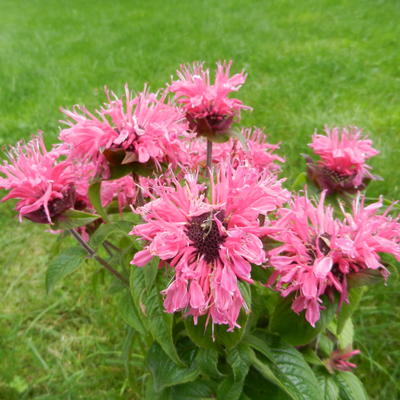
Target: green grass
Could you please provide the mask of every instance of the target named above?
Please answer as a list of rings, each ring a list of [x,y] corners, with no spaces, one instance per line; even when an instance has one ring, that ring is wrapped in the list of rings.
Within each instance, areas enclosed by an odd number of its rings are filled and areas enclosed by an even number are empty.
[[[42,129],[49,143],[56,141],[60,118],[59,107],[82,103],[91,108],[104,100],[102,89],[105,84],[119,93],[126,81],[132,88],[141,89],[146,81],[154,88],[164,85],[180,63],[201,60],[211,63],[223,59],[234,59],[234,70],[246,69],[250,76],[239,96],[255,110],[243,117],[243,124],[265,127],[272,142],[282,142],[282,153],[287,159],[286,174],[291,178],[304,167],[300,153],[306,152],[310,134],[324,125],[356,124],[369,131],[381,155],[373,161],[374,171],[383,177],[385,181],[372,184],[369,190],[371,197],[381,193],[390,198],[399,198],[400,138],[400,48],[399,1],[353,0],[290,1],[208,0],[98,1],[1,0],[0,8],[0,145],[12,144]],[[130,388],[126,383],[120,353],[125,332],[125,326],[113,311],[114,295],[105,289],[91,290],[94,266],[90,265],[68,279],[51,295],[45,295],[44,282],[47,249],[55,239],[40,227],[26,223],[19,225],[9,204],[0,207],[2,227],[0,261],[1,302],[0,313],[0,398],[71,399],[111,399],[140,398],[140,374]],[[400,382],[400,285],[392,277],[386,287],[375,287],[369,291],[356,318],[357,344],[363,351],[358,372],[374,399],[397,400],[396,382]]]

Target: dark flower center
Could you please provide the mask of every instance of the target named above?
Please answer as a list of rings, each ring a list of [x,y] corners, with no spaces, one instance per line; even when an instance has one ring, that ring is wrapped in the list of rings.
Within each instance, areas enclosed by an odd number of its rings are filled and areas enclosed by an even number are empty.
[[[331,249],[330,246],[330,240],[331,236],[327,233],[323,233],[315,238],[311,243],[307,244],[306,245],[307,253],[310,258],[310,265],[312,265],[317,257],[317,247],[324,256],[328,255]]]
[[[48,209],[51,220],[55,219],[61,215],[67,210],[74,207],[76,196],[75,189],[73,185],[69,185],[63,193],[63,197],[54,199],[48,203]],[[30,213],[24,215],[25,217],[33,222],[47,224],[49,223],[48,218],[45,211],[43,204],[39,209]]]
[[[192,242],[192,244],[196,249],[196,255],[202,255],[207,263],[210,263],[214,261],[218,258],[220,245],[224,242],[226,237],[220,234],[217,224],[214,219],[214,217],[223,223],[225,216],[225,212],[222,210],[214,212],[207,212],[195,217],[191,218],[186,227],[186,233],[188,237]]]

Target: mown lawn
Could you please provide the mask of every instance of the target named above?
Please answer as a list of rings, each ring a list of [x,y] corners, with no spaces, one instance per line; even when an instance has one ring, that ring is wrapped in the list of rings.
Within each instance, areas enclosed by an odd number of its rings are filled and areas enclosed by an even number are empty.
[[[132,88],[141,89],[146,81],[154,88],[164,85],[180,63],[201,60],[213,63],[217,60],[234,59],[234,70],[246,69],[249,74],[248,82],[239,96],[255,110],[243,118],[243,124],[265,127],[271,141],[282,143],[282,154],[288,159],[284,173],[291,179],[304,167],[300,153],[306,152],[310,134],[324,125],[358,124],[369,132],[381,154],[373,161],[374,171],[383,177],[385,181],[372,184],[368,193],[373,198],[381,193],[392,199],[399,198],[400,142],[400,2],[396,0],[319,0],[230,1],[212,0],[93,1],[1,0],[0,5],[0,145],[5,146],[43,129],[48,143],[56,141],[59,126],[59,106],[71,107],[74,103],[85,103],[89,108],[103,101],[102,89],[105,84],[119,93],[126,81]],[[0,265],[0,399],[139,399],[142,377],[135,367],[141,356],[132,357],[133,376],[129,385],[120,353],[126,328],[113,309],[114,295],[106,286],[94,283],[102,278],[90,264],[69,278],[50,295],[45,294],[44,283],[48,249],[56,238],[27,222],[19,224],[9,204],[1,206]],[[396,400],[400,395],[400,284],[393,274],[387,285],[370,289],[356,318],[357,346],[364,352],[358,358],[359,372],[373,399]]]

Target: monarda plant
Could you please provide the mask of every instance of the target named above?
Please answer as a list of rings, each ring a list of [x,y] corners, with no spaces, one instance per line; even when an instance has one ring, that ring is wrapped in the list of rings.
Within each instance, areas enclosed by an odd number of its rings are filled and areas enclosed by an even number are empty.
[[[240,113],[251,108],[232,96],[246,81],[244,72],[230,75],[230,63],[217,63],[215,76],[201,63],[182,66],[167,87],[154,93],[147,88],[136,94],[126,86],[122,98],[106,89],[105,103],[91,111],[80,105],[65,110],[58,142],[51,150],[46,148],[41,134],[9,150],[7,158],[0,167],[0,188],[7,192],[3,200],[15,199],[19,219],[43,224],[58,236],[58,242],[70,236],[76,242],[73,247],[58,245],[51,252],[46,277],[47,290],[51,291],[60,280],[80,267],[88,257],[111,274],[113,293],[118,299],[118,312],[128,327],[128,341],[139,336],[144,362],[138,367],[147,379],[135,388],[143,399],[224,399],[362,400],[368,397],[355,372],[354,360],[360,352],[354,348],[352,315],[356,310],[366,286],[387,280],[391,270],[390,259],[400,260],[400,226],[394,203],[385,208],[383,198],[369,199],[362,192],[375,176],[365,161],[379,153],[358,127],[326,128],[324,134],[314,134],[310,145],[317,157],[306,156],[305,171],[300,173],[291,189],[280,175],[284,158],[277,154],[280,145],[269,143],[261,128],[239,128]]]

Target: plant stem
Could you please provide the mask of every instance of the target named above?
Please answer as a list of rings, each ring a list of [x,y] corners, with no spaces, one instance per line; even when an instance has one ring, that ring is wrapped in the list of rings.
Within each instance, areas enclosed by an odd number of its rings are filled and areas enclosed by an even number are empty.
[[[88,253],[89,257],[93,258],[98,262],[113,275],[119,280],[127,287],[129,287],[129,283],[128,280],[110,265],[102,258],[97,255],[96,254],[95,250],[92,249],[82,238],[78,232],[74,229],[69,229],[69,231],[73,237],[74,237],[84,250]]]
[[[207,169],[209,170],[209,174],[211,174],[212,162],[212,148],[213,144],[212,141],[211,141],[207,139]]]

